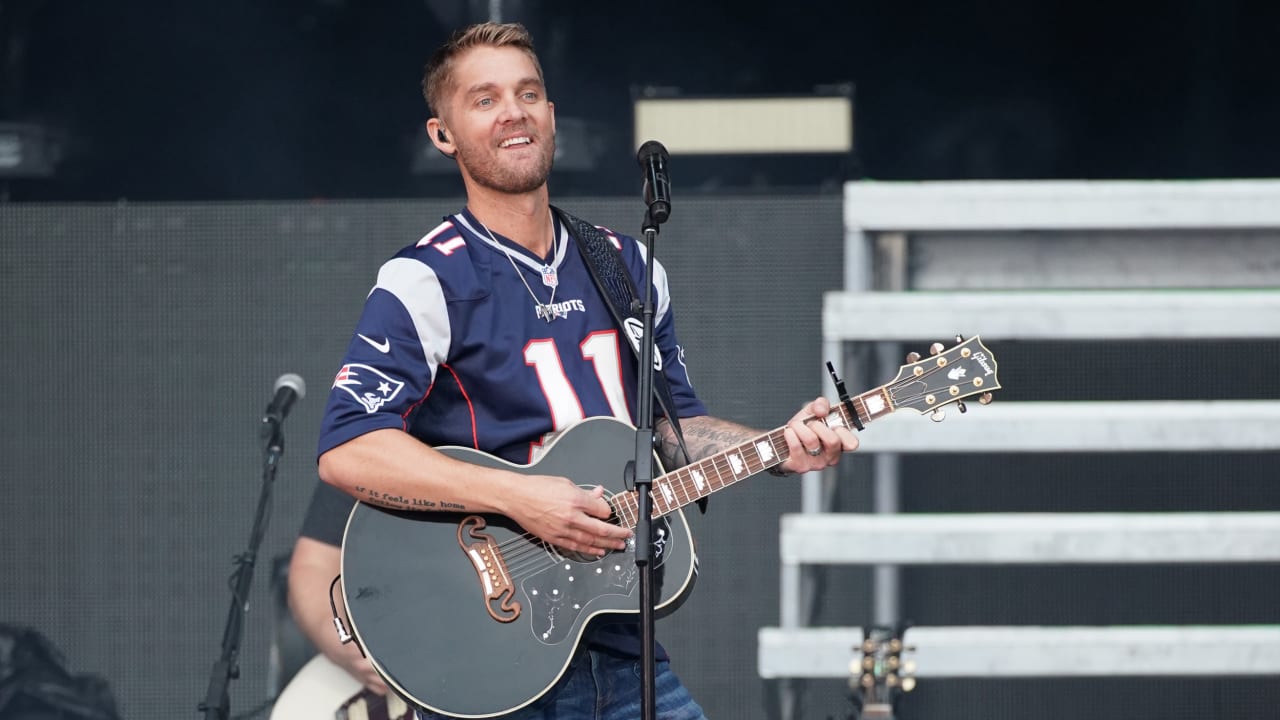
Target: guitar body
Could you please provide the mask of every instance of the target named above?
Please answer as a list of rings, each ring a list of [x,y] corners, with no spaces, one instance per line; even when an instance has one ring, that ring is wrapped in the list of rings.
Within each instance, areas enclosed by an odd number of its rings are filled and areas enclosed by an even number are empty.
[[[613,552],[598,560],[566,555],[528,534],[506,516],[468,513],[393,511],[358,502],[349,517],[342,549],[342,586],[353,633],[385,681],[408,700],[441,714],[464,718],[488,717],[514,711],[537,700],[561,678],[591,621],[638,619],[639,575],[632,550]],[[592,418],[572,427],[553,442],[535,464],[518,466],[468,448],[440,448],[442,452],[465,462],[523,473],[566,476],[580,486],[605,486],[607,498],[627,492],[622,475],[635,450],[635,428],[610,418]],[[660,614],[675,610],[691,590],[697,569],[692,537],[683,514],[677,509],[655,524],[655,608]]]

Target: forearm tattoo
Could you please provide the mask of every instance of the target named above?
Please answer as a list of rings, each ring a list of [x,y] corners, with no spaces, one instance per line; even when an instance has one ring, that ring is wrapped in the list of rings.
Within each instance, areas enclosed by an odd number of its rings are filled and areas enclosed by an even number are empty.
[[[412,497],[407,498],[403,496],[379,491],[367,487],[357,486],[354,489],[360,500],[382,507],[400,510],[427,510],[466,511],[465,505],[449,501],[435,501]]]
[[[708,416],[681,418],[680,422],[686,445],[690,454],[689,461],[697,461],[761,435],[761,431],[728,421]],[[665,468],[673,469],[686,464],[674,429],[665,418],[654,425],[658,441],[656,451]]]

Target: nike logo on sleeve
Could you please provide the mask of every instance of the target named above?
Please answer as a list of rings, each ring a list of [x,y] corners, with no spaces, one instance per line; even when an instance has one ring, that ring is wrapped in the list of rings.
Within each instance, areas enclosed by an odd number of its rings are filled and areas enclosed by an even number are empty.
[[[357,336],[381,353],[385,354],[389,352],[390,347],[389,340],[384,339],[382,342],[378,342],[367,336],[358,333]]]

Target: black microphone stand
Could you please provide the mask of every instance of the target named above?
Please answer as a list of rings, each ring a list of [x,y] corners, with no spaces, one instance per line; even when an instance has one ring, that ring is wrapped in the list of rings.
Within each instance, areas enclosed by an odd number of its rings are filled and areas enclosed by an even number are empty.
[[[239,677],[238,657],[243,633],[244,618],[248,611],[249,597],[258,550],[265,533],[277,467],[283,450],[282,422],[264,418],[263,433],[267,440],[265,449],[261,491],[247,551],[235,558],[237,568],[233,576],[233,594],[223,636],[221,656],[213,665],[205,699],[197,706],[207,720],[228,720],[230,707],[229,690],[230,680]]]
[[[639,582],[640,642],[642,647],[641,704],[642,720],[653,720],[656,706],[654,614],[652,550],[653,544],[652,503],[651,489],[653,477],[654,427],[653,419],[654,315],[652,284],[656,239],[659,224],[650,209],[646,211],[642,229],[647,252],[641,304],[642,322],[639,358],[637,400],[637,427],[633,482],[637,495],[637,522],[635,530],[635,563],[640,571]]]

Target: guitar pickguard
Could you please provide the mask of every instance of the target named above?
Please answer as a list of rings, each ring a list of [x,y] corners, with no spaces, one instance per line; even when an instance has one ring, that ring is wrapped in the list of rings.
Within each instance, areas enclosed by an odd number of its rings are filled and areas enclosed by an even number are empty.
[[[612,552],[595,561],[579,561],[560,556],[554,565],[524,579],[520,584],[528,605],[532,633],[539,642],[554,646],[574,636],[584,611],[589,611],[594,601],[603,596],[629,596],[634,594],[639,585],[639,571],[634,560],[634,540],[630,540],[626,550]],[[655,571],[660,570],[674,538],[665,520],[654,523],[653,559]]]

